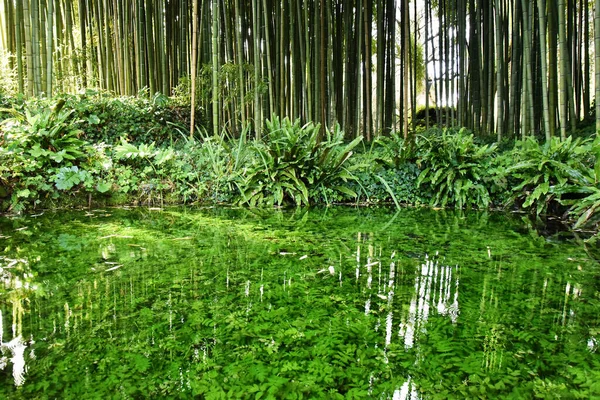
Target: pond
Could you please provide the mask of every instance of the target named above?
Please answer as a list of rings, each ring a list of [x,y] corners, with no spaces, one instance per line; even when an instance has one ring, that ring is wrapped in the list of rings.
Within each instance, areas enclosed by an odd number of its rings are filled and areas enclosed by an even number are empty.
[[[61,212],[0,219],[0,398],[359,398],[421,399],[474,398],[591,398],[600,396],[600,268],[581,243],[555,241],[538,235],[523,218],[499,213],[469,213],[414,209],[403,210],[338,208],[303,210],[255,210],[228,208],[171,208],[159,209],[136,208]]]

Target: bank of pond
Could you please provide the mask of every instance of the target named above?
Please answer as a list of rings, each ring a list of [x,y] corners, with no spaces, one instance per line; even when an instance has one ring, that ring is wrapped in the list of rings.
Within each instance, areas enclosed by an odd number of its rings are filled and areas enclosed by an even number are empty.
[[[463,129],[454,128],[415,130],[406,139],[390,132],[368,143],[360,138],[347,138],[337,125],[329,128],[272,116],[259,133],[249,124],[235,134],[209,134],[200,128],[194,136],[189,135],[178,116],[182,108],[175,106],[160,106],[156,99],[123,100],[81,95],[43,101],[32,101],[1,110],[0,167],[0,211],[9,213],[76,206],[195,204],[219,204],[261,206],[294,206],[344,204],[363,204],[426,205],[438,208],[473,209],[500,209],[521,211],[541,220],[551,217],[562,221],[568,229],[596,233],[600,203],[600,140],[596,135],[543,141],[530,137],[496,143]]]

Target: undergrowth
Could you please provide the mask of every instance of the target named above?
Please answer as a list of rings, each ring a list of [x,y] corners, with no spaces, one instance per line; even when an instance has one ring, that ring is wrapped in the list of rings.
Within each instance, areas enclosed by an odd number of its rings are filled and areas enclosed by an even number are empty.
[[[483,144],[466,129],[429,129],[405,139],[394,133],[362,145],[360,137],[348,143],[338,125],[330,129],[274,116],[266,122],[264,139],[255,141],[248,125],[235,138],[225,131],[218,135],[209,135],[200,125],[192,138],[187,132],[187,115],[180,104],[164,97],[114,98],[102,93],[89,92],[78,96],[64,96],[51,100],[33,100],[26,102],[3,98],[0,113],[0,211],[14,212],[70,204],[115,204],[216,203],[258,205],[303,205],[345,203],[361,204],[394,203],[398,208],[403,204],[429,204],[436,207],[467,208],[505,208],[525,211],[538,218],[557,214],[577,229],[596,231],[600,220],[600,141],[597,137],[560,140],[556,138],[543,144],[532,138],[506,145]]]

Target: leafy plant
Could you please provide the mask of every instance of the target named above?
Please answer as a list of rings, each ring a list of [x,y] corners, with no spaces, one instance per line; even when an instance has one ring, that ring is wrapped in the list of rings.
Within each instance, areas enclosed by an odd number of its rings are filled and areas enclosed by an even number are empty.
[[[585,178],[585,185],[577,186],[570,192],[575,192],[586,197],[573,199],[561,199],[561,204],[572,206],[569,210],[569,215],[574,221],[573,228],[578,229],[586,227],[597,227],[599,217],[598,212],[600,209],[600,136],[596,135],[593,141],[589,142],[586,152],[593,161],[593,168],[589,168],[584,172]]]
[[[72,119],[73,110],[64,109],[64,101],[59,100],[53,107],[33,111],[28,109],[23,113],[15,113],[15,117],[5,120],[3,124],[8,127],[13,150],[24,149],[32,157],[43,163],[59,164],[66,160],[71,161],[81,158],[84,154],[81,149],[85,142],[79,138],[83,132],[74,126]]]
[[[563,194],[578,192],[581,187],[589,184],[588,161],[589,154],[581,139],[573,139],[569,137],[565,140],[556,137],[541,145],[533,138],[527,138],[526,140],[517,142],[513,150],[503,160],[505,169],[504,173],[512,187],[512,194],[507,201],[507,205],[517,204],[526,209],[535,210],[536,215],[545,214],[551,206],[555,208],[563,201]]]
[[[355,198],[357,194],[343,185],[347,181],[355,179],[345,164],[352,155],[352,151],[362,138],[357,138],[347,145],[343,144],[343,134],[338,125],[331,131],[324,131],[324,138],[321,137],[321,126],[310,123],[302,126],[299,120],[292,122],[287,118],[281,120],[274,116],[267,124],[267,138],[265,142],[254,142],[252,146],[256,155],[253,163],[248,166],[238,186],[242,197],[242,202],[252,205],[270,203],[279,205],[288,202],[298,205],[310,204],[311,200],[327,187]]]
[[[570,216],[574,219],[573,228],[578,229],[588,226],[597,226],[598,222],[598,212],[600,209],[600,188],[597,186],[587,186],[581,189],[580,193],[586,193],[587,196],[574,202],[568,202],[573,205],[569,211]]]
[[[60,168],[56,174],[53,179],[55,183],[56,188],[60,190],[68,190],[79,184],[83,182],[90,177],[89,173],[85,170],[81,170],[76,166],[69,167],[64,167]]]
[[[174,141],[173,134],[174,129],[186,129],[189,125],[190,114],[189,105],[181,104],[161,94],[150,95],[149,91],[142,91],[136,96],[121,96],[117,97],[107,92],[89,90],[83,95],[64,95],[67,106],[74,110],[74,119],[77,125],[84,133],[83,139],[93,142],[103,142],[113,145],[119,144],[123,137],[135,145],[155,142],[161,146]],[[203,113],[201,109],[198,109],[196,118],[199,125],[203,123],[202,117]]]
[[[368,203],[393,202],[400,204],[408,204],[427,203],[430,196],[424,188],[417,188],[416,182],[420,172],[415,163],[409,162],[400,163],[398,167],[390,167],[379,165],[373,160],[373,156],[365,155],[357,155],[355,163],[357,166],[353,173],[357,180],[349,182],[348,187],[358,193],[361,201]]]
[[[155,172],[158,172],[156,167],[172,159],[175,154],[173,149],[169,147],[162,149],[155,149],[155,141],[148,145],[149,144],[141,144],[137,146],[129,143],[122,139],[122,143],[114,148],[116,159],[141,159],[146,160]]]
[[[414,144],[415,146],[414,140],[405,140],[396,132],[392,132],[390,136],[378,136],[373,143],[374,150],[372,149],[375,161],[385,167],[390,168],[399,168],[403,163],[414,161],[415,151]]]
[[[457,208],[470,207],[487,208],[490,203],[490,196],[486,181],[488,174],[489,164],[495,152],[495,146],[477,146],[473,140],[473,135],[462,129],[457,132],[449,130],[431,130],[427,133],[416,137],[417,166],[422,170],[416,182],[418,187],[427,186],[433,194],[430,204],[444,207],[450,203]]]
[[[96,150],[78,137],[83,133],[76,126],[72,118],[73,110],[64,109],[65,101],[59,100],[51,105],[32,103],[22,110],[10,109],[11,118],[2,121],[3,138],[0,150],[0,184],[11,194],[10,207],[15,211],[20,211],[27,204],[37,204],[44,193],[57,197],[57,193],[52,193],[54,182],[58,190],[70,186],[72,181],[63,179],[63,174],[59,171],[64,168],[63,172],[72,167],[87,163],[89,155]]]

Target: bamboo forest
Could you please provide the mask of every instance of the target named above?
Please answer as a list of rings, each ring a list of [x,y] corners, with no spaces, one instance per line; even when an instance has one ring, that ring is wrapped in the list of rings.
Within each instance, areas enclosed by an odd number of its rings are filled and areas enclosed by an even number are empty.
[[[403,400],[456,399],[596,399],[600,391],[600,0],[0,0],[0,399],[132,399],[320,399],[369,398]]]
[[[338,122],[348,137],[362,135],[367,139],[394,130],[407,136],[420,107],[437,109],[425,118],[430,125],[443,120],[446,125],[465,127],[484,135],[510,136],[542,134],[547,140],[555,135],[565,138],[584,120],[597,118],[593,100],[600,89],[595,73],[600,26],[599,3],[580,0],[494,1],[474,0],[368,1],[350,0],[292,1],[253,0],[211,1],[169,0],[144,1],[44,0],[19,1],[3,0],[2,24],[3,90],[29,97],[78,92],[87,88],[100,88],[118,95],[135,95],[144,89],[169,96],[177,92],[190,93],[190,81],[199,82],[194,94],[214,129],[228,126],[235,131],[249,122],[258,135],[264,119],[274,115],[331,125]]]

